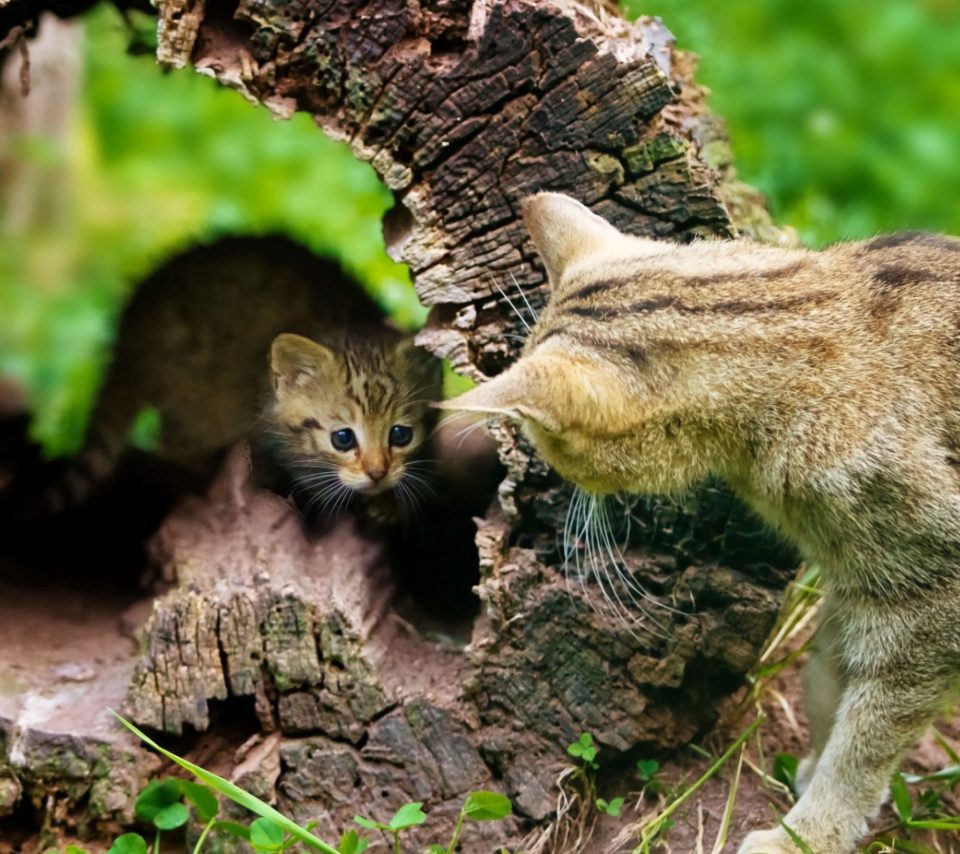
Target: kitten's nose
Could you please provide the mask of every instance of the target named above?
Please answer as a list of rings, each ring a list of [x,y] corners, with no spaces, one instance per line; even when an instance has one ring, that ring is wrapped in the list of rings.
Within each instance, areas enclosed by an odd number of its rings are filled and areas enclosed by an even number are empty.
[[[366,470],[366,473],[373,483],[377,483],[384,478],[387,472],[385,468],[375,468]]]

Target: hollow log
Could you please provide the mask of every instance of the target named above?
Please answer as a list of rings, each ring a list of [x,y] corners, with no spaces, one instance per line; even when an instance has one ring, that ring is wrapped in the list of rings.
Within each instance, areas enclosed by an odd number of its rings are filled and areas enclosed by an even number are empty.
[[[505,824],[467,826],[464,852],[524,844],[524,850],[562,850],[552,834],[566,745],[588,730],[608,757],[675,748],[705,732],[756,661],[797,563],[720,484],[706,483],[684,499],[627,499],[610,508],[629,528],[621,564],[629,584],[592,578],[566,567],[561,537],[572,492],[508,426],[493,429],[506,476],[477,529],[480,614],[467,627],[467,646],[399,612],[382,552],[346,524],[311,539],[289,503],[248,483],[245,451],[238,447],[207,496],[179,504],[150,542],[165,590],[153,603],[136,651],[118,652],[113,672],[86,672],[76,682],[90,721],[65,734],[55,715],[35,715],[44,686],[0,681],[0,814],[32,807],[49,827],[103,827],[129,823],[136,787],[156,763],[96,709],[119,703],[138,726],[180,737],[184,748],[206,756],[196,734],[219,729],[222,739],[212,764],[302,821],[318,819],[330,839],[359,812],[383,821],[404,801],[423,801],[432,819],[416,844],[448,838],[465,793],[478,789],[500,790],[512,798],[515,816]],[[628,232],[669,240],[741,235],[768,241],[790,240],[770,224],[760,196],[736,180],[721,123],[708,112],[691,57],[675,50],[669,30],[657,18],[628,23],[600,6],[570,2],[431,0],[292,0],[288,2],[159,0],[159,59],[168,66],[190,65],[284,117],[303,110],[374,168],[397,199],[383,226],[389,252],[410,267],[418,295],[433,311],[418,340],[476,382],[500,372],[515,358],[526,327],[549,297],[545,275],[519,219],[521,200],[538,189],[568,192]]]

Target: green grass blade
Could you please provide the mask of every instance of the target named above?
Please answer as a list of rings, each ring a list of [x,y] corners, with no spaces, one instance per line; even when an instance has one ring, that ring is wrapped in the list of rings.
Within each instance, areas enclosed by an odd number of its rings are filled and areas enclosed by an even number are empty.
[[[781,820],[780,819],[780,824],[789,836],[793,842],[800,850],[804,854],[816,854],[810,846],[790,827]]]
[[[338,854],[337,850],[311,834],[269,805],[230,782],[162,748],[128,721],[111,709],[110,711],[132,732],[143,741],[165,756],[192,773],[209,786],[242,806],[257,814],[274,822],[306,845],[325,854]]]
[[[663,825],[665,820],[707,782],[736,752],[753,734],[765,719],[764,714],[759,714],[753,722],[727,749],[695,783],[661,812],[647,820],[638,829],[642,835],[639,844],[634,850],[634,854],[642,854],[649,851],[649,843]]]
[[[960,780],[960,765],[951,765],[929,774],[923,775],[902,774],[903,781],[913,784],[923,782],[939,780],[952,780],[956,779]]]
[[[742,771],[745,744],[741,746],[737,765],[730,789],[726,805],[711,854],[721,854],[726,845],[727,838],[731,822]]]
[[[893,775],[890,784],[890,791],[896,810],[901,821],[909,822],[913,814],[913,808],[911,795],[907,789],[903,777],[898,772]]]
[[[913,820],[905,822],[906,826],[912,829],[925,829],[951,831],[955,831],[960,830],[960,817],[946,817],[937,819]]]

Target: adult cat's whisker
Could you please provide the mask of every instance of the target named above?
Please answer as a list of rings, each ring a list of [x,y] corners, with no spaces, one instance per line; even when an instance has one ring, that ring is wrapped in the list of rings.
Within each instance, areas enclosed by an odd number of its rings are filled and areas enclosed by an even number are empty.
[[[473,432],[479,429],[488,426],[484,420],[468,426],[457,433],[455,437],[459,439],[457,446],[458,451],[462,448],[463,444],[472,433]]]
[[[570,514],[573,520],[572,528],[574,545],[573,551],[577,576],[584,598],[593,606],[586,587],[586,575],[585,568],[581,567],[580,560],[581,550],[579,546],[583,543],[583,552],[584,558],[588,558],[586,541],[589,527],[589,519],[586,505],[588,497],[584,491],[576,489],[571,503]]]
[[[650,631],[647,621],[656,626],[658,636],[667,630],[641,603],[644,598],[659,606],[666,607],[639,587],[620,568],[618,560],[619,549],[615,547],[603,497],[577,489],[572,497],[564,527],[564,548],[565,568],[569,568],[571,556],[585,597],[591,607],[595,607],[593,599],[587,595],[584,568],[594,577],[606,604],[632,635],[634,626],[643,625]],[[629,595],[629,604],[624,602],[617,589],[617,581],[625,587]],[[610,575],[608,560],[613,563],[616,580]],[[584,552],[585,567],[580,564],[580,545]],[[636,617],[636,610],[642,614],[643,619]]]
[[[496,281],[494,277],[491,275],[491,280],[496,288],[509,305],[528,332],[532,331],[532,328],[514,303]]]
[[[606,602],[616,616],[621,619],[626,628],[630,629],[628,617],[630,613],[621,598],[604,558],[605,554],[596,536],[603,534],[602,528],[603,518],[599,509],[602,505],[602,497],[589,494],[589,527],[587,539],[587,548],[594,576],[597,581]]]
[[[535,323],[539,320],[539,316],[531,304],[526,294],[520,285],[514,274],[511,272],[510,274],[514,284],[522,297]]]
[[[600,509],[604,522],[603,528],[604,534],[604,545],[618,575],[629,592],[638,596],[642,599],[650,602],[657,607],[676,613],[680,612],[653,596],[626,571],[626,560],[613,532],[608,512],[608,502],[603,502]]]
[[[601,548],[610,559],[616,575],[624,586],[627,592],[631,603],[662,632],[667,633],[667,627],[653,616],[641,603],[645,600],[654,606],[676,613],[680,613],[671,607],[652,596],[637,582],[632,578],[626,570],[626,562],[621,550],[614,537],[607,512],[607,504],[601,497],[598,501],[600,506],[598,512],[601,518],[599,530],[603,538]]]

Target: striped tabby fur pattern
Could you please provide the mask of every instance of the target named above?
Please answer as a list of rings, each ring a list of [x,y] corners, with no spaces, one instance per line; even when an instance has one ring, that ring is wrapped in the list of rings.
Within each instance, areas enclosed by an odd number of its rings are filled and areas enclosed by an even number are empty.
[[[391,521],[398,510],[414,510],[431,489],[431,439],[439,412],[432,406],[442,396],[442,374],[440,362],[399,331],[383,326],[359,335],[356,330],[333,331],[317,341],[289,333],[278,336],[271,346],[273,394],[265,414],[270,443],[304,502],[305,510],[337,511],[360,496],[363,513],[376,521]]]
[[[821,568],[826,598],[816,649],[804,673],[812,749],[801,767],[802,796],[784,820],[817,854],[846,854],[854,849],[907,748],[925,731],[960,673],[960,239],[909,232],[815,251],[766,247],[738,241],[706,241],[683,246],[624,235],[569,197],[544,192],[527,201],[523,216],[548,273],[553,293],[514,366],[445,406],[515,420],[545,460],[587,494],[677,492],[709,474],[722,477],[760,515]],[[798,854],[789,834],[780,827],[749,834],[740,854]]]
[[[165,262],[137,287],[120,319],[110,367],[98,395],[81,448],[62,477],[47,490],[42,504],[49,513],[82,503],[91,491],[112,475],[128,444],[129,431],[139,412],[151,408],[157,411],[161,425],[157,455],[203,472],[223,449],[248,434],[256,423],[269,389],[268,350],[279,333],[317,334],[349,323],[381,327],[384,313],[334,261],[318,256],[283,236],[227,236],[207,245],[197,245]]]

